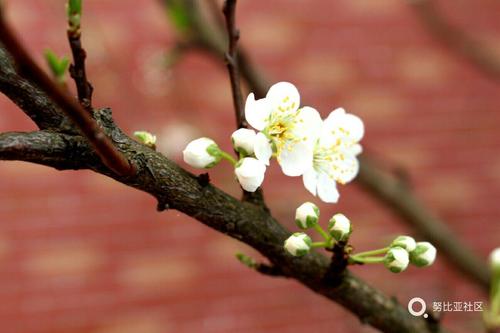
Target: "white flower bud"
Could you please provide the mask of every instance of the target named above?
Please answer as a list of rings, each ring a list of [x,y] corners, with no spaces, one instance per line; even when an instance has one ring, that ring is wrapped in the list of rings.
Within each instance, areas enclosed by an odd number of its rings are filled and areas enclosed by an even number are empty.
[[[408,251],[401,247],[393,247],[388,250],[385,256],[384,261],[385,266],[393,273],[399,273],[403,271],[408,267],[409,261],[409,255]]]
[[[256,138],[256,134],[254,130],[244,128],[240,128],[234,132],[231,137],[232,142],[235,150],[248,156],[254,154],[254,146]]]
[[[303,233],[294,233],[285,241],[284,246],[285,250],[294,256],[303,256],[307,254],[310,250],[312,244],[312,240],[307,234]]]
[[[352,232],[352,227],[349,219],[345,215],[338,213],[340,214],[336,214],[330,219],[328,228],[329,232],[334,239],[338,241],[347,241],[349,237]]]
[[[432,265],[436,258],[437,251],[435,247],[431,243],[427,242],[418,242],[415,249],[410,252],[410,259],[411,263],[419,267],[424,267]]]
[[[295,220],[298,227],[302,229],[307,229],[312,227],[318,223],[319,215],[320,212],[318,207],[314,204],[310,202],[305,202],[300,206],[296,209]]]
[[[183,152],[183,157],[185,162],[191,166],[197,168],[210,168],[216,165],[221,159],[221,150],[213,140],[208,138],[203,137],[198,139],[191,141],[186,147]]]
[[[154,147],[156,144],[156,140],[157,140],[156,136],[146,131],[136,131],[132,134],[138,139],[138,141],[149,147]]]
[[[403,235],[395,238],[392,242],[390,246],[391,247],[401,247],[405,249],[409,252],[415,250],[416,246],[416,242],[413,237]]]
[[[492,251],[489,257],[489,261],[491,269],[494,272],[500,272],[500,246]]]
[[[255,192],[258,187],[260,187],[264,179],[266,168],[265,164],[255,158],[247,157],[239,161],[236,166],[235,171],[236,176],[240,184],[245,191],[251,192]]]

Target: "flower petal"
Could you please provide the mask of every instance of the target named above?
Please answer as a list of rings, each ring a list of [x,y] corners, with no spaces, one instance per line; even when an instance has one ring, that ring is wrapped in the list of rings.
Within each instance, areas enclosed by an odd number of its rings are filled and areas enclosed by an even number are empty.
[[[271,112],[271,108],[269,103],[265,97],[256,101],[253,93],[248,95],[245,106],[245,117],[248,123],[253,127],[258,130],[262,130],[266,127],[267,121]]]
[[[310,144],[314,145],[316,142],[321,132],[322,124],[323,122],[320,115],[318,111],[311,107],[305,106],[299,110],[296,120],[297,125],[293,130],[293,135],[297,138],[306,141]]]
[[[279,82],[271,86],[266,96],[266,100],[270,103],[271,108],[273,112],[280,111],[287,113],[295,112],[299,108],[300,104],[300,96],[298,91],[296,87],[292,84],[288,82]]]
[[[254,145],[254,151],[256,158],[265,164],[265,165],[269,165],[269,161],[272,155],[272,148],[270,140],[263,134],[264,133],[258,132],[255,138]]]
[[[357,158],[353,155],[348,154],[344,154],[344,160],[338,161],[339,168],[336,174],[337,181],[343,184],[349,183],[351,181],[356,177],[359,171],[359,162]]]
[[[321,140],[324,144],[328,144],[337,140],[337,138],[346,139],[356,142],[360,141],[364,135],[364,124],[360,118],[352,114],[346,113],[343,108],[338,108],[331,112],[325,120],[323,124],[321,136]]]
[[[303,174],[308,169],[312,168],[313,158],[313,151],[311,146],[305,142],[301,142],[297,143],[290,143],[280,150],[278,157],[278,161],[281,167],[284,174],[288,176],[299,176]]]
[[[329,203],[334,203],[338,202],[339,196],[340,196],[337,188],[335,180],[330,177],[324,173],[319,174],[317,188],[319,198],[324,202]]]
[[[311,168],[303,174],[303,183],[305,187],[311,194],[315,196],[317,195],[317,191],[318,173],[312,168]]]

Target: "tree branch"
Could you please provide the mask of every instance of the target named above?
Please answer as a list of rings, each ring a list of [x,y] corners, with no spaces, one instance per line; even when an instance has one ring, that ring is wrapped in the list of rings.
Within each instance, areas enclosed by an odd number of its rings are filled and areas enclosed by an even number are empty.
[[[81,41],[81,30],[73,31],[72,29],[68,29],[67,34],[73,58],[73,64],[71,64],[69,70],[77,88],[77,92],[80,103],[87,111],[91,112],[92,108],[92,99],[93,87],[87,79],[86,71],[85,67],[86,51],[83,49]]]
[[[330,262],[326,257],[318,253],[313,253],[301,258],[292,257],[283,250],[283,242],[291,234],[267,212],[252,204],[239,201],[209,184],[200,184],[195,176],[182,169],[164,156],[129,138],[114,125],[109,109],[104,109],[96,111],[96,119],[106,132],[113,138],[121,152],[137,166],[137,173],[132,176],[124,177],[111,172],[101,162],[82,137],[69,137],[48,132],[22,133],[11,133],[0,136],[0,159],[20,159],[52,166],[61,169],[90,169],[113,178],[122,183],[153,195],[158,201],[195,218],[211,228],[237,239],[255,248],[268,258],[272,265],[278,267],[283,274],[296,279],[312,290],[344,306],[358,316],[362,321],[388,333],[434,333],[423,318],[411,316],[406,309],[395,301],[367,284],[346,270],[333,280],[323,278],[327,275]],[[73,156],[66,155],[76,146],[80,150]],[[45,153],[49,154],[47,158],[40,157]],[[26,156],[21,152],[27,150]]]
[[[107,138],[91,116],[70,96],[50,79],[35,63],[17,39],[5,20],[2,7],[0,5],[0,40],[13,57],[21,75],[32,80],[60,107],[82,132],[93,146],[105,165],[118,174],[127,175],[133,174],[134,168],[117,150],[111,141]]]
[[[480,41],[476,40],[465,32],[449,23],[443,16],[436,7],[434,1],[430,0],[413,0],[408,1],[424,26],[435,39],[466,60],[487,76],[495,80],[500,80],[500,61],[493,51],[488,49],[486,45],[483,45]]]
[[[11,58],[0,42],[0,91],[10,98],[15,103],[35,122],[40,129],[63,129],[70,132],[72,126],[69,121],[57,107],[48,99],[46,94],[29,81],[18,75]]]
[[[96,155],[92,154],[86,141],[83,137],[66,134],[57,133],[43,130],[34,132],[9,132],[0,134],[0,160],[17,160],[31,162],[56,168],[61,170],[70,169],[82,169],[82,165],[81,160],[87,158],[95,160]]]
[[[231,88],[236,119],[237,128],[248,127],[245,118],[243,104],[243,99],[240,84],[240,78],[239,69],[237,61],[237,56],[238,52],[237,45],[239,38],[239,32],[235,24],[236,0],[226,0],[224,4],[223,10],[226,22],[228,41],[228,51],[225,53],[225,57],[231,84]]]

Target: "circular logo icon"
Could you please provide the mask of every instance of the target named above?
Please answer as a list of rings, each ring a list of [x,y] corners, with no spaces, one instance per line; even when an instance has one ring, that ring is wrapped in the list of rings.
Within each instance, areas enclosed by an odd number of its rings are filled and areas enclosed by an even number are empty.
[[[425,301],[422,298],[416,297],[410,300],[408,304],[408,310],[411,315],[416,316],[424,316],[424,318],[427,318],[429,316],[425,313],[426,309],[426,305]],[[414,304],[416,303],[420,304],[420,310],[414,310]]]

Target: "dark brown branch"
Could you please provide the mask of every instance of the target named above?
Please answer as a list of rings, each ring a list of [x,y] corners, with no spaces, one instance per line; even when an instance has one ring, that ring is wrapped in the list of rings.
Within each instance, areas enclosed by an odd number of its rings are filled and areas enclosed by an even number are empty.
[[[9,132],[0,134],[0,160],[17,160],[35,163],[53,167],[57,169],[82,169],[81,158],[96,159],[96,156],[90,151],[85,139],[82,137],[66,134],[57,133],[50,131],[38,131],[36,132]]]
[[[96,112],[96,119],[106,132],[114,138],[120,151],[128,157],[137,167],[137,173],[132,176],[124,177],[109,172],[82,137],[72,137],[62,136],[52,137],[53,133],[10,133],[0,137],[0,147],[5,147],[4,153],[0,153],[0,158],[13,159],[16,155],[19,159],[42,163],[59,169],[72,168],[92,169],[97,172],[111,177],[127,185],[151,194],[165,206],[178,210],[197,219],[208,226],[252,246],[269,259],[271,265],[279,268],[284,275],[296,279],[312,290],[344,306],[358,316],[362,322],[389,333],[433,333],[426,321],[420,317],[414,317],[409,314],[406,308],[356,277],[346,270],[334,281],[324,278],[329,269],[330,260],[319,253],[313,253],[301,258],[292,257],[283,250],[283,242],[291,233],[265,211],[250,203],[241,202],[209,184],[200,185],[197,177],[182,169],[162,155],[127,137],[113,123],[110,112],[104,109]],[[70,166],[64,157],[77,147],[78,155],[72,156]],[[30,152],[24,158],[22,152],[25,148]],[[46,153],[51,157],[49,161],[42,156]],[[48,143],[55,147],[46,147]],[[62,160],[60,165],[56,160]]]
[[[465,59],[487,76],[495,80],[500,80],[500,59],[494,54],[493,50],[489,50],[487,46],[476,40],[465,32],[449,23],[439,11],[436,6],[433,0],[415,0],[409,2],[415,11],[417,16],[425,27],[433,37],[458,55]]]
[[[461,242],[451,231],[447,226],[445,222],[441,220],[425,208],[421,202],[409,191],[408,187],[402,185],[398,178],[392,177],[386,172],[380,170],[375,166],[366,158],[362,158],[360,165],[360,171],[356,181],[368,191],[373,194],[373,197],[382,202],[411,226],[426,239],[438,246],[442,254],[446,256],[455,267],[486,289],[489,289],[489,279],[490,275],[487,267],[481,259],[475,255],[473,251]]]
[[[247,126],[244,114],[243,99],[240,84],[240,77],[237,59],[238,50],[237,45],[239,38],[239,32],[235,24],[236,0],[225,0],[223,11],[225,17],[228,39],[228,50],[225,54],[225,57],[229,74],[231,84],[231,88],[235,113],[236,116],[237,128],[242,128]]]
[[[92,108],[92,99],[93,87],[87,79],[85,64],[86,52],[82,47],[80,30],[74,31],[68,28],[67,34],[73,58],[73,63],[71,64],[69,69],[71,76],[74,80],[77,90],[78,98],[81,104],[87,111],[91,112]]]
[[[20,74],[26,78],[30,79],[42,89],[66,114],[71,119],[93,146],[105,165],[118,174],[125,175],[130,175],[134,173],[134,168],[115,147],[111,141],[107,138],[91,116],[81,107],[81,105],[50,79],[37,65],[31,58],[27,52],[15,36],[13,32],[6,22],[4,17],[2,8],[0,6],[0,40],[12,56],[18,67]]]
[[[18,75],[11,58],[0,42],[0,91],[6,95],[24,111],[37,125],[41,129],[55,129],[69,131],[71,127],[69,120],[64,115],[47,97],[45,93],[41,92],[38,88],[29,81]]]

